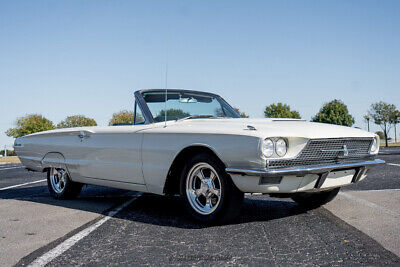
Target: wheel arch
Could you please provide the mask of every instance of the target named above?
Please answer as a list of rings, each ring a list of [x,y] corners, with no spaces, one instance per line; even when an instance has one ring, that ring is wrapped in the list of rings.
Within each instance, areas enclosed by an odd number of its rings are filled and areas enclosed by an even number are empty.
[[[41,161],[42,169],[43,173],[44,172],[48,171],[50,168],[60,168],[64,169],[69,173],[67,166],[66,167],[66,162],[65,158],[63,154],[59,152],[49,152],[45,154]]]
[[[180,180],[181,172],[187,160],[195,155],[202,153],[206,153],[212,155],[218,160],[226,167],[226,165],[221,159],[213,148],[207,145],[201,144],[194,144],[184,148],[175,156],[170,168],[169,168],[164,186],[163,193],[169,195],[179,194],[179,184]]]

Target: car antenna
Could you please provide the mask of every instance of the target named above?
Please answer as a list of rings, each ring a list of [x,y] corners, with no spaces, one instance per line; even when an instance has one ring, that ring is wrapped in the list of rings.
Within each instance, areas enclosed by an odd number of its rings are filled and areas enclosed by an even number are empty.
[[[167,95],[168,89],[167,85],[168,67],[168,61],[166,64],[166,69],[165,84],[165,113],[164,111],[165,115],[165,123],[164,127],[167,127],[167,102],[168,98]]]
[[[168,89],[168,46],[167,44],[166,59],[166,63],[165,80],[165,113],[164,111],[165,117],[165,121],[164,128],[168,127],[167,126],[167,103],[168,97],[167,95],[168,91],[167,87]]]

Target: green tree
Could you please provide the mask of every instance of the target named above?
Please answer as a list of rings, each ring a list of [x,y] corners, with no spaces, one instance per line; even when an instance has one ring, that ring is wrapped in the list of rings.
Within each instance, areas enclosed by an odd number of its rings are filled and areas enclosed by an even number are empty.
[[[330,101],[332,102],[325,103],[318,113],[312,118],[312,121],[346,126],[350,127],[355,123],[353,116],[349,114],[347,106],[340,100],[334,99],[336,100]]]
[[[400,112],[399,110],[395,110],[392,115],[391,118],[391,122],[394,126],[395,137],[395,141],[397,144],[397,124],[400,123]]]
[[[133,111],[123,110],[113,114],[112,117],[112,118],[109,123],[110,126],[117,124],[133,124]]]
[[[249,116],[243,112],[241,112],[238,108],[234,108],[237,113],[243,118],[249,118]]]
[[[17,127],[8,129],[5,133],[8,136],[16,138],[26,135],[38,132],[55,129],[53,122],[52,122],[46,118],[39,114],[31,114],[23,117],[18,118],[16,122],[16,126]]]
[[[190,113],[184,112],[183,110],[179,109],[175,109],[171,108],[173,109],[167,109],[167,120],[177,120],[186,117],[190,116]],[[161,122],[165,120],[165,111],[163,110],[162,109],[154,120],[157,122]]]
[[[97,126],[97,124],[95,120],[91,118],[86,117],[82,115],[72,115],[74,116],[69,116],[64,120],[60,122],[57,126],[57,128],[70,128],[74,127],[93,126]]]
[[[394,114],[396,113],[396,109],[395,105],[386,103],[381,101],[376,103],[372,104],[369,112],[371,115],[374,121],[374,123],[380,126],[384,134],[386,147],[388,147],[388,134],[393,123]]]
[[[288,118],[301,119],[299,112],[292,110],[291,109],[289,105],[280,103],[276,103],[278,104],[272,104],[266,107],[264,113],[265,117],[268,118]]]

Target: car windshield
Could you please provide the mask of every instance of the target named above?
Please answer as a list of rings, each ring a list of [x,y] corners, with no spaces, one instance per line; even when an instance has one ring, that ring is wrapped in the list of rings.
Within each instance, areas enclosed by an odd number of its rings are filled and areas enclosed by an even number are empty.
[[[167,98],[164,90],[160,91],[143,92],[142,95],[152,115],[155,122],[161,122],[165,120],[165,108],[167,111],[167,120],[172,120],[202,118],[217,118],[221,117],[226,118],[236,118],[240,117],[234,109],[221,98],[217,96],[205,93],[178,91],[167,91]],[[164,102],[167,99],[167,103]]]

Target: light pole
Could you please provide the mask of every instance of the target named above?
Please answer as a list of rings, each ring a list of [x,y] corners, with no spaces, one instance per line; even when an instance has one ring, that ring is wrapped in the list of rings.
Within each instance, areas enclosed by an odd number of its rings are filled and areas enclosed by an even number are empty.
[[[364,120],[365,119],[367,123],[367,128],[369,132],[370,130],[370,125],[369,124],[370,120],[370,116],[368,114],[364,116]]]

